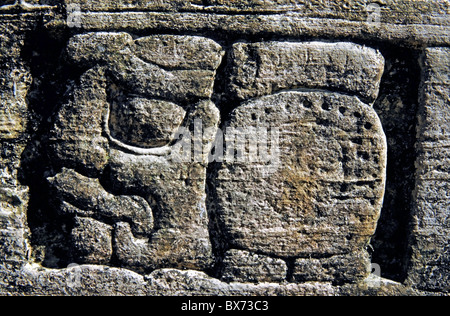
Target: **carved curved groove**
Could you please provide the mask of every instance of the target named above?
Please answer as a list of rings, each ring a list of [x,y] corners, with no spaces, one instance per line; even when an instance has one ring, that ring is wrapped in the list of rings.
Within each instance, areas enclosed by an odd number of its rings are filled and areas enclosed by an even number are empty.
[[[111,134],[108,123],[110,119],[110,106],[108,106],[104,116],[103,123],[103,128],[108,140],[120,149],[130,152],[137,155],[161,156],[165,156],[170,155],[172,149],[168,146],[162,146],[164,147],[146,149],[128,145],[114,138]]]

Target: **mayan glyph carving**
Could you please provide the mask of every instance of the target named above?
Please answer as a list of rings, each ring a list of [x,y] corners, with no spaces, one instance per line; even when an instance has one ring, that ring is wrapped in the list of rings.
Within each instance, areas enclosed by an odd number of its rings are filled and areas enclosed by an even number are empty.
[[[450,2],[439,0],[331,1],[315,0],[191,0],[156,1],[108,0],[0,0],[0,295],[381,295],[449,294],[448,243],[449,215],[448,155]]]
[[[113,255],[122,266],[141,271],[148,271],[165,267],[207,269],[212,263],[212,248],[208,232],[208,213],[206,209],[206,164],[197,162],[181,164],[171,162],[171,149],[177,143],[176,132],[182,126],[190,129],[196,119],[201,120],[206,128],[218,128],[219,111],[210,100],[215,74],[223,55],[220,45],[208,39],[185,36],[157,36],[135,39],[125,33],[91,33],[73,37],[67,47],[68,59],[80,67],[91,68],[83,74],[68,103],[63,105],[57,116],[51,133],[50,144],[54,158],[63,168],[61,173],[48,180],[55,193],[55,203],[62,215],[75,217],[75,226],[71,233],[76,262],[83,263],[109,264]],[[95,236],[104,234],[106,239],[94,242]],[[203,139],[206,149],[213,139]]]
[[[241,103],[219,127],[221,113],[212,100],[216,75],[226,50],[210,39],[192,36],[158,35],[136,38],[127,33],[100,32],[77,35],[69,40],[65,53],[67,61],[80,69],[82,74],[69,93],[68,101],[56,113],[49,138],[50,155],[59,172],[48,179],[53,205],[63,221],[70,221],[68,256],[76,263],[115,265],[142,272],[163,268],[180,268],[207,270],[218,265],[223,280],[249,282],[282,282],[288,276],[288,262],[295,269],[290,273],[297,281],[332,280],[353,281],[367,276],[370,263],[366,247],[375,231],[384,195],[386,159],[386,141],[379,118],[369,103],[376,99],[384,66],[384,59],[377,51],[351,43],[291,42],[235,43],[227,55],[227,92]],[[182,131],[195,134],[199,127],[201,132],[200,151]],[[258,159],[235,158],[235,150],[255,154]],[[246,134],[239,150],[234,142],[240,131]],[[317,264],[313,274],[304,269]],[[174,153],[181,149],[185,157],[178,157]]]
[[[262,173],[260,163],[242,162],[224,163],[217,172],[216,192],[217,210],[229,247],[274,257],[297,258],[294,271],[299,280],[349,280],[367,275],[371,262],[365,249],[375,231],[383,202],[385,184],[387,144],[380,120],[371,106],[360,99],[375,101],[384,67],[384,58],[374,50],[348,43],[314,43],[272,43],[236,44],[233,48],[234,63],[232,67],[231,89],[239,98],[267,95],[244,102],[234,110],[226,123],[227,127],[251,126],[256,128],[276,126],[280,128],[279,152],[280,158],[278,170],[269,176]],[[305,258],[316,258],[319,265],[327,266],[334,256],[342,271],[336,272],[328,268],[310,268],[318,264]],[[345,273],[346,268],[353,273]]]

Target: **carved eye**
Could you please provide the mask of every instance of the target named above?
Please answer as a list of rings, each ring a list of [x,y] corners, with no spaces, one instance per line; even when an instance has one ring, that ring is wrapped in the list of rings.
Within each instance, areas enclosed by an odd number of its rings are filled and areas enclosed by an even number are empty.
[[[152,100],[141,98],[133,98],[125,100],[112,102],[109,121],[109,127],[112,137],[128,145],[144,148],[150,148],[161,147],[169,144],[173,139],[177,130],[181,125],[186,115],[186,111],[182,107],[170,102],[158,100]]]

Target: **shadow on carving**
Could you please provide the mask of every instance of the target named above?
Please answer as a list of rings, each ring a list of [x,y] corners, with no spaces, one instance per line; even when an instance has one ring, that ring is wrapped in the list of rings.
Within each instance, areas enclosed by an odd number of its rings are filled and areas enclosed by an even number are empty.
[[[30,34],[25,58],[29,60],[35,82],[28,101],[34,113],[30,144],[23,155],[23,182],[31,187],[31,201],[28,214],[28,219],[31,232],[30,240],[33,247],[33,260],[51,268],[64,268],[80,259],[86,263],[92,262],[128,268],[146,272],[153,268],[139,267],[137,262],[132,262],[111,253],[111,249],[93,249],[102,257],[91,257],[83,254],[83,245],[75,251],[69,242],[93,237],[82,234],[93,227],[93,232],[110,234],[117,218],[101,225],[92,221],[73,217],[73,213],[61,216],[49,202],[51,193],[47,179],[62,173],[63,164],[53,161],[48,152],[48,134],[55,122],[54,113],[58,110],[54,105],[63,105],[75,91],[81,77],[88,67],[72,67],[63,62],[63,52],[68,38],[55,39],[48,36]],[[407,256],[407,240],[411,198],[415,159],[414,146],[417,82],[414,78],[417,73],[413,52],[406,57],[404,51],[383,48],[386,65],[380,93],[374,107],[380,117],[388,139],[389,151],[387,187],[384,205],[377,232],[372,242],[374,249],[372,261],[381,265],[384,276],[401,281]],[[354,258],[347,257],[345,251],[337,256],[313,254],[314,260],[306,262],[301,256],[286,255],[273,249],[268,252],[240,245],[241,239],[232,244],[224,232],[227,228],[218,215],[217,204],[218,194],[216,184],[219,171],[225,167],[219,163],[211,163],[206,170],[206,206],[209,216],[209,232],[215,264],[208,262],[201,267],[191,266],[204,270],[216,277],[226,274],[225,280],[244,280],[226,270],[226,266],[242,264],[241,270],[245,272],[245,264],[261,266],[261,271],[270,266],[274,279],[266,279],[262,276],[251,276],[254,282],[292,280],[308,282],[307,266],[330,272],[337,262],[351,262]],[[328,137],[326,130],[332,125],[331,114],[351,117],[352,122],[360,120],[364,113],[348,112],[340,98],[347,100],[347,96],[339,96],[332,102],[314,105],[309,95],[301,110],[308,114],[315,105],[320,124],[315,128]],[[226,60],[218,69],[219,74],[212,99],[220,108],[223,122],[242,101],[238,98],[226,97],[226,88],[223,79],[229,75]],[[301,200],[317,191],[317,185],[296,177],[281,196]],[[381,183],[354,182],[337,187],[329,186],[339,192],[336,204],[343,209],[354,192],[370,189]],[[115,196],[120,195],[111,173],[110,165],[98,174],[74,166],[68,166],[84,176],[98,177],[105,191]],[[166,144],[167,135],[163,134],[155,143],[147,143],[137,134],[128,139],[130,130],[123,130],[120,126],[109,134],[128,142],[138,139],[133,145],[152,147],[156,145]],[[126,194],[134,193],[146,198],[157,217],[161,218],[163,195],[151,200],[146,191],[134,190],[129,178],[122,183]],[[327,218],[326,199],[313,201],[315,197],[309,196],[311,203],[305,209],[318,218]],[[356,151],[352,157],[349,148],[344,148],[341,162],[350,165],[352,159],[366,161],[372,159],[372,152]],[[124,216],[119,230],[126,237],[139,237],[132,225],[126,225],[133,222]],[[127,106],[121,109],[112,120],[123,118],[128,110],[136,109],[139,100],[132,96]],[[358,254],[351,272],[364,270],[365,255]],[[310,169],[326,174],[326,166],[310,161]],[[371,197],[356,207],[363,213],[377,197]],[[144,107],[158,112],[159,101],[152,104],[144,101]],[[120,73],[121,69],[115,69],[119,74],[115,83],[128,80],[126,72]],[[181,112],[174,120],[173,125],[187,123]],[[375,126],[374,120],[357,127],[368,131]],[[347,232],[344,237],[346,243],[350,243],[358,236]],[[353,138],[352,146],[362,147],[364,139]],[[284,202],[271,201],[286,210],[291,206]],[[111,234],[111,240],[107,238],[100,243],[116,246]],[[313,220],[312,216],[304,222],[309,226],[300,234],[312,227]],[[131,239],[127,245],[137,245],[142,241]],[[370,110],[356,102],[353,108]],[[155,253],[150,250],[144,257],[149,257]],[[247,262],[239,262],[240,257],[246,257]],[[144,87],[137,87],[139,93],[143,93]],[[167,262],[162,261],[157,267],[164,266]],[[293,195],[294,190],[303,194]],[[300,122],[308,128],[308,122]],[[301,92],[310,95],[316,92]],[[164,98],[164,91],[160,92]]]
[[[373,262],[380,264],[383,277],[401,282],[406,278],[406,271],[409,258],[408,240],[410,230],[413,193],[415,182],[415,166],[416,154],[415,150],[418,100],[418,95],[420,80],[420,70],[418,62],[419,53],[402,48],[387,46],[382,49],[387,60],[386,67],[381,86],[380,95],[375,103],[374,107],[381,119],[388,141],[388,154],[387,185],[382,214],[378,226],[377,232],[373,239],[372,244],[374,248]]]

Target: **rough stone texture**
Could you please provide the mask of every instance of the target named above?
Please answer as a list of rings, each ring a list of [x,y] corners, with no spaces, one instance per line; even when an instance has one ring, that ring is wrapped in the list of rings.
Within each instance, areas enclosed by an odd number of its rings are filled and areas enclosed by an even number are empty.
[[[414,217],[411,237],[412,255],[408,278],[410,283],[422,289],[450,292],[449,267],[450,260],[449,251],[449,234],[450,230],[449,211],[449,188],[450,172],[449,167],[450,115],[449,109],[450,101],[450,50],[445,48],[430,48],[425,50],[423,58],[423,64],[424,74],[422,79],[418,133],[419,133],[417,148],[418,152],[416,177],[415,202],[413,213]]]
[[[231,250],[226,252],[223,262],[222,280],[229,282],[252,282],[256,283],[273,282],[282,282],[286,280],[288,270],[286,262],[282,260],[238,250]]]
[[[6,0],[0,4],[0,295],[436,295],[449,294],[448,221],[448,117],[449,72],[450,16],[449,1],[386,0],[381,3],[362,1],[264,1],[254,0],[162,1]],[[246,134],[248,142],[236,140],[236,133]]]
[[[54,125],[49,137],[52,157],[54,161],[59,162],[63,166],[82,171],[89,175],[96,175],[107,165],[109,143],[103,135],[102,121],[107,107],[106,82],[104,78],[104,70],[98,67],[88,71],[81,77],[79,86],[74,89],[72,100],[62,106],[57,114]]]
[[[226,0],[211,0],[203,1],[199,0],[185,1],[181,0],[169,1],[133,1],[129,0],[115,1],[64,0],[65,3],[79,5],[82,11],[122,11],[132,10],[136,11],[147,10],[212,12],[223,13],[231,12],[238,13],[269,13],[294,12],[306,17],[344,19],[355,21],[365,21],[372,14],[374,5],[379,5],[380,13],[384,21],[399,24],[403,23],[412,24],[416,23],[425,24],[448,24],[444,15],[449,13],[450,7],[447,1],[416,1],[412,2],[407,0],[387,0],[379,4],[368,0],[353,1],[349,0],[337,1],[315,0],[311,1],[301,0],[246,0],[242,1]]]
[[[28,232],[28,227],[25,225],[26,221],[26,213],[28,201],[28,190],[23,187],[21,192],[19,187],[15,189],[2,188],[0,192],[0,201],[1,205],[0,222],[1,226],[0,235],[0,239],[1,243],[0,250],[2,253],[2,264],[9,265],[19,265],[27,260],[29,256],[29,245],[27,240]]]
[[[21,158],[26,146],[25,140],[29,116],[27,109],[27,94],[30,88],[31,78],[29,71],[20,57],[24,36],[20,31],[20,26],[8,23],[0,23],[0,49],[0,184],[0,266],[10,269],[17,269],[29,259],[30,246],[28,241],[29,229],[26,222],[29,199],[29,188],[20,184],[19,177],[21,165]]]
[[[271,94],[281,90],[292,88],[304,88],[337,90],[349,93],[353,93],[371,101],[375,100],[378,95],[379,85],[384,69],[384,59],[381,54],[369,48],[347,43],[335,43],[313,42],[307,43],[275,42],[250,44],[240,43],[234,45],[230,56],[231,70],[231,78],[230,91],[236,94],[239,99],[246,99]]]
[[[146,235],[150,234],[153,228],[153,216],[152,211],[146,200],[138,196],[116,196],[106,192],[97,179],[91,179],[83,176],[71,170],[63,169],[62,173],[53,178],[48,179],[52,188],[53,198],[55,201],[56,206],[63,215],[72,215],[90,217],[109,222],[127,221],[132,225],[134,233],[138,235]]]
[[[175,137],[176,132],[181,126],[187,112],[181,107],[173,103],[157,100],[150,100],[143,98],[131,98],[128,100],[119,100],[111,104],[111,111],[108,123],[110,126],[111,136],[127,144],[143,148],[161,147],[169,144]]]
[[[253,284],[249,283],[226,283],[210,277],[204,273],[196,271],[184,271],[168,269],[158,270],[149,275],[143,276],[128,270],[91,265],[75,266],[67,269],[57,270],[46,269],[30,265],[24,265],[20,270],[13,274],[12,282],[4,286],[3,294],[18,295],[74,295],[83,296],[114,295],[121,296],[125,295],[172,296],[194,296],[198,295],[219,296],[240,296],[244,293],[250,296],[305,296],[368,295],[395,296],[428,295],[433,293],[422,292],[406,287],[401,284],[380,278],[372,277],[356,285],[351,284],[340,286],[334,286],[330,283],[308,282],[298,284],[290,283],[286,284],[270,283]],[[6,271],[0,270],[0,277]]]
[[[67,49],[68,57],[81,66],[107,62],[106,70],[112,77],[116,81],[134,93],[149,97],[160,97],[177,101],[184,101],[199,98],[211,98],[215,71],[220,63],[222,52],[219,45],[208,39],[204,39],[206,44],[198,46],[199,39],[194,37],[156,37],[142,38],[135,44],[130,34],[123,33],[99,33],[76,35],[70,41]],[[179,60],[172,65],[166,63],[168,58]],[[148,56],[150,48],[159,53]],[[196,56],[189,63],[185,61],[192,56]],[[179,51],[186,51],[185,56],[180,56]],[[201,59],[209,59],[210,63],[203,63]],[[172,46],[170,51],[163,51]],[[161,48],[159,52],[155,45]],[[184,48],[187,46],[190,51]],[[199,50],[203,54],[198,54]]]
[[[77,261],[89,264],[107,264],[110,262],[112,254],[112,227],[92,219],[86,218],[81,218],[75,217],[75,224],[71,234],[71,241],[73,244],[75,257]]]
[[[155,218],[155,228],[150,241],[143,239],[136,239],[132,234],[128,224],[124,223],[118,225],[115,244],[118,258],[125,266],[151,268],[165,267],[194,268],[204,269],[212,266],[212,249],[208,229],[208,212],[206,208],[206,166],[201,162],[206,161],[201,157],[200,162],[190,161],[183,163],[175,161],[177,145],[173,145],[171,154],[164,156],[138,156],[111,149],[110,155],[111,159],[106,175],[108,184],[114,191],[147,196],[150,204],[155,206],[154,214]],[[202,119],[205,128],[217,128],[219,118],[217,110],[212,102],[204,101],[194,106],[193,115],[188,126],[197,118]],[[211,143],[213,139],[204,139],[206,143]]]
[[[369,263],[370,259],[367,252],[364,251],[359,254],[344,255],[334,256],[330,258],[322,259],[297,259],[295,262],[293,276],[294,280],[301,282],[319,280],[331,282],[350,282],[356,279],[365,279],[369,275],[371,271]]]
[[[182,124],[188,130],[194,129],[195,120],[201,120],[205,129],[216,129],[219,122],[219,112],[211,101],[203,100],[193,105],[185,102],[193,98],[207,98],[211,96],[215,73],[223,54],[220,45],[206,38],[182,36],[160,36],[141,38],[134,42],[130,34],[101,32],[76,35],[70,39],[66,51],[68,60],[80,67],[93,67],[81,76],[80,83],[75,86],[72,100],[59,111],[49,139],[56,165],[74,169],[94,178],[102,174],[106,188],[121,196],[108,194],[97,179],[90,179],[64,168],[62,173],[49,180],[62,204],[55,206],[66,215],[89,216],[115,225],[113,238],[114,254],[121,265],[140,271],[145,271],[163,267],[205,269],[212,265],[212,249],[208,233],[208,214],[205,203],[206,168],[203,153],[192,163],[180,164],[174,160],[179,150],[178,131]],[[198,139],[208,154],[208,144],[214,140],[215,130],[209,138]],[[182,101],[182,105],[152,98],[167,97],[174,101]],[[133,54],[135,44],[140,56],[153,63],[142,60]],[[168,65],[164,62],[172,57],[178,60],[174,65]],[[167,71],[156,64],[177,69],[172,71]],[[83,235],[80,227],[76,227],[76,236]],[[95,253],[101,245],[87,250]]]
[[[276,36],[300,38],[345,38],[351,40],[381,41],[394,42],[399,45],[409,47],[413,46],[418,47],[425,45],[449,45],[450,41],[448,37],[449,27],[448,16],[448,5],[445,1],[441,13],[436,14],[436,20],[431,23],[405,24],[396,21],[380,19],[380,23],[370,21],[368,13],[364,12],[354,19],[345,19],[306,17],[299,13],[250,15],[242,14],[217,14],[213,15],[205,13],[177,12],[158,13],[152,12],[126,12],[122,14],[106,12],[82,12],[76,17],[79,21],[79,26],[86,30],[94,30],[103,29],[105,25],[118,30],[133,30],[138,32],[147,29],[177,32],[200,32],[204,30],[240,36]],[[419,13],[420,9],[412,10],[413,14]],[[422,11],[424,15],[430,16],[428,11]],[[398,11],[399,17],[403,14],[402,10]],[[443,3],[437,0],[429,2]],[[389,6],[385,10],[389,12]]]
[[[226,128],[251,127],[280,127],[279,157],[272,156],[273,170],[265,170],[266,161],[254,162],[248,160],[225,162],[217,172],[216,195],[218,217],[223,227],[224,238],[232,247],[286,258],[357,253],[364,250],[375,230],[384,194],[386,157],[386,141],[378,117],[372,108],[355,98],[334,93],[320,92],[285,92],[245,103],[233,112]]]
[[[2,6],[0,6],[0,11],[7,12],[25,12],[55,9],[58,8],[54,5],[57,3],[57,0],[26,0],[28,1],[20,0],[6,0],[2,2]]]
[[[136,42],[135,54],[143,60],[156,64],[162,67],[172,69],[176,68],[181,69],[188,69],[192,70],[201,69],[214,71],[220,66],[221,58],[223,54],[222,47],[214,41],[201,37],[168,35],[157,35],[138,39]]]

